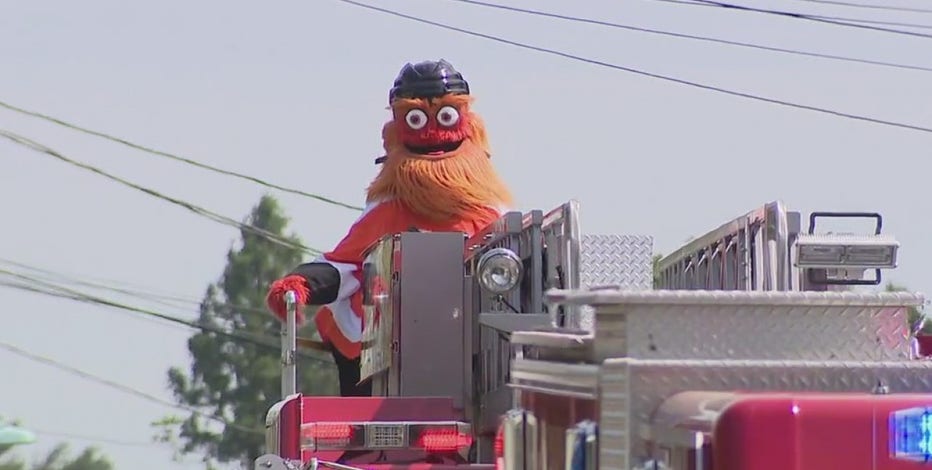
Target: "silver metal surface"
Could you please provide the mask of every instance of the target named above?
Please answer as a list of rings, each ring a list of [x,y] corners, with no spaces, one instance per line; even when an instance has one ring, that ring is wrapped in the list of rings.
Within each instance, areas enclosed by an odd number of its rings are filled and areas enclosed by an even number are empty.
[[[612,285],[632,289],[651,289],[653,280],[652,266],[653,246],[653,238],[648,236],[624,235],[602,235],[588,234],[582,236],[580,243],[580,275],[581,285],[585,287],[605,286]]]
[[[365,470],[364,468],[360,467],[351,466],[329,461],[324,461],[316,458],[312,458],[306,470],[332,469],[339,470]]]
[[[258,457],[254,462],[253,470],[301,470],[302,468],[301,462],[296,462],[283,459],[275,454],[265,454]]]
[[[666,289],[774,290],[784,291],[793,289],[799,272],[789,265],[789,246],[796,227],[791,227],[790,218],[796,220],[796,214],[788,212],[781,201],[773,201],[728,222],[691,241],[659,261],[660,287]]]
[[[541,391],[559,395],[593,399],[598,397],[600,368],[594,364],[572,364],[526,359],[513,360],[510,385],[519,389]]]
[[[467,410],[467,415],[479,428],[480,432],[495,431],[497,417],[510,408],[513,400],[513,391],[506,386],[513,350],[508,346],[507,335],[516,328],[532,328],[541,325],[541,314],[547,315],[543,302],[544,276],[544,260],[562,253],[560,244],[544,247],[546,236],[543,229],[546,223],[548,233],[564,233],[564,210],[567,204],[545,217],[542,211],[534,210],[524,214],[515,211],[506,213],[493,224],[468,239],[465,267],[465,315],[469,322],[464,332],[466,351],[466,402],[474,405]],[[478,262],[484,254],[499,248],[509,249],[518,255],[527,274],[523,283],[503,296],[497,296],[482,289],[479,285],[477,273]],[[560,214],[556,220],[552,214]]]
[[[266,415],[265,426],[265,451],[273,454],[280,452],[281,426],[281,411],[287,402],[286,398],[275,403],[268,411]]]
[[[923,304],[923,295],[904,292],[860,293],[848,292],[667,291],[642,291],[605,290],[601,291],[550,291],[547,299],[552,302],[595,305],[598,326],[594,341],[594,361],[613,357],[709,359],[908,360],[910,349],[907,308]]]
[[[586,420],[566,430],[565,435],[565,448],[564,469],[583,470],[596,470],[599,468],[597,459],[598,445],[598,427],[595,421]]]
[[[364,320],[363,325],[360,370],[361,381],[373,377],[373,396],[384,396],[389,394],[389,380],[383,372],[388,370],[396,360],[393,351],[393,343],[394,319],[397,300],[397,282],[393,275],[393,256],[396,239],[392,235],[381,239],[368,253],[363,264],[363,285],[364,293],[362,305]],[[392,390],[397,390],[397,386],[393,384]]]
[[[506,334],[510,334],[517,331],[532,330],[540,327],[549,326],[550,322],[550,317],[546,314],[535,314],[527,313],[518,315],[505,313],[481,313],[479,316],[479,322],[481,326],[496,330]]]
[[[394,320],[398,325],[398,351],[401,380],[400,396],[447,396],[453,398],[455,407],[463,407],[465,370],[457,366],[463,364],[465,323],[463,314],[464,292],[462,257],[464,238],[460,233],[429,233],[407,232],[400,235],[401,255],[398,270],[401,303]]]
[[[523,224],[525,232],[527,232],[527,244],[521,248],[527,248],[527,254],[530,258],[528,269],[529,269],[529,293],[527,311],[533,313],[544,312],[543,300],[544,282],[543,259],[543,237],[542,230],[543,216],[542,211],[536,210],[524,215]]]
[[[535,470],[539,468],[539,452],[538,452],[540,428],[537,418],[532,414],[519,409],[513,409],[506,412],[502,419],[504,451],[503,460],[505,470]]]
[[[281,357],[282,365],[281,388],[282,400],[296,393],[296,365],[295,361],[296,351],[296,317],[298,305],[296,300],[297,298],[295,291],[288,291],[285,293],[286,311],[287,311],[285,324],[282,327],[282,344]]]
[[[459,232],[405,232],[382,240],[368,255],[363,269],[366,292],[362,303],[365,316],[361,365],[361,378],[373,378],[373,394],[379,396],[447,396],[453,398],[455,406],[462,407],[468,399],[464,385],[466,376],[472,374],[472,370],[463,368],[466,364],[464,299],[463,260],[464,238]],[[425,356],[435,359],[426,362]]]
[[[642,425],[649,423],[651,415],[665,399],[683,391],[693,390],[716,391],[742,390],[747,391],[769,391],[870,392],[880,380],[886,383],[892,393],[929,393],[932,389],[932,361],[784,361],[702,360],[648,360],[623,358],[607,360],[603,363],[601,377],[601,417],[600,468],[626,470],[640,461],[649,457],[644,449],[644,439],[635,431]]]
[[[629,289],[651,289],[653,285],[653,271],[652,267],[653,245],[653,237],[630,235],[590,235],[583,235],[580,241],[580,283],[583,288],[592,288],[600,286],[616,286]],[[593,330],[594,315],[591,307],[583,305],[569,311],[563,326],[589,331]]]
[[[472,276],[473,282],[479,284],[478,265],[482,255],[497,248],[505,248],[517,253],[522,259],[531,256],[530,230],[527,230],[524,224],[532,222],[525,219],[520,212],[512,211],[504,214],[498,219],[487,227],[474,235],[467,240],[467,252],[465,262],[466,274]],[[511,311],[506,305],[520,306],[523,297],[527,296],[526,286],[520,286],[501,297],[505,302],[500,301],[499,296],[481,289],[477,291],[479,302],[474,305],[474,310],[483,312],[502,311]],[[541,278],[537,277],[538,286],[542,292],[543,287]],[[542,302],[541,298],[536,302]],[[531,291],[535,290],[532,285]]]
[[[544,285],[546,289],[552,288],[575,289],[580,287],[580,250],[579,203],[573,199],[543,215],[541,231],[546,249],[544,254],[546,267],[546,274],[544,278]],[[564,318],[578,319],[581,306],[561,306],[547,311],[551,314],[554,326],[564,326]]]
[[[795,265],[809,268],[819,268],[892,269],[897,267],[897,254],[900,244],[892,236],[884,234],[876,235],[841,234],[801,234],[797,239],[794,247],[795,251]],[[806,248],[817,249],[820,256],[818,261],[805,259]],[[831,250],[837,253],[836,257],[825,259],[825,250]],[[859,255],[863,256],[863,252],[870,252],[871,261],[859,260]]]

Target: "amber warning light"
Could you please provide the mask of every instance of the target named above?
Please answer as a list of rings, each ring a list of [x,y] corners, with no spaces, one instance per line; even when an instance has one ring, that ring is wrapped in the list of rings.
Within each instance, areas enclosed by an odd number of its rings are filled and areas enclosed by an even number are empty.
[[[470,425],[459,422],[434,422],[360,422],[356,423],[334,422],[324,422],[308,423],[301,426],[301,449],[314,451],[331,450],[379,450],[402,449],[420,449],[429,453],[458,453],[465,456],[473,442]]]

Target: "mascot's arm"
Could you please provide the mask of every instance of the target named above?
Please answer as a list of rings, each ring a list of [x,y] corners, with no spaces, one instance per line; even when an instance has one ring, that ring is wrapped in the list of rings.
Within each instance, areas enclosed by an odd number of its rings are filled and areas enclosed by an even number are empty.
[[[283,294],[289,290],[296,290],[298,303],[302,305],[324,305],[349,297],[360,288],[360,283],[356,276],[364,257],[365,251],[391,230],[391,226],[399,222],[390,209],[391,205],[374,203],[370,205],[351,227],[347,234],[332,251],[325,253],[313,261],[300,265],[284,277],[273,282],[267,296],[268,308],[283,322],[287,314]],[[303,314],[299,310],[296,321],[299,325],[304,322]]]

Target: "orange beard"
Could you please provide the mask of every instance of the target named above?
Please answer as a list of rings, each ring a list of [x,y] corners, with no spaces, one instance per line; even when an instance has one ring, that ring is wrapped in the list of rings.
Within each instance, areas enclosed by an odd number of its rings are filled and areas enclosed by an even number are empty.
[[[476,213],[489,206],[497,207],[510,205],[512,201],[510,193],[499,177],[490,161],[490,152],[484,125],[479,117],[469,110],[470,97],[461,95],[448,95],[429,102],[425,100],[397,100],[392,107],[396,118],[384,125],[382,133],[383,145],[387,157],[380,172],[368,188],[367,201],[390,198],[401,202],[418,215],[437,221],[458,219]],[[457,149],[440,158],[427,157],[410,152],[402,142],[398,126],[405,126],[404,114],[415,105],[425,110],[430,110],[429,115],[433,116],[440,107],[445,105],[455,105],[460,111],[461,118],[466,119],[467,137]]]

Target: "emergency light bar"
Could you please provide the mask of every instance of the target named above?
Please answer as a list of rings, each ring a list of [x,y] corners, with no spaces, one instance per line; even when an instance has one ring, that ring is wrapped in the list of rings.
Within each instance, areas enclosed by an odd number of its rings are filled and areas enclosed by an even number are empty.
[[[795,265],[800,268],[865,270],[870,269],[891,269],[896,268],[899,243],[891,237],[886,235],[861,235],[839,234],[828,235],[800,234],[795,242],[796,254]]]
[[[900,459],[927,462],[932,461],[932,409],[920,407],[891,412],[888,432],[890,436],[891,453],[893,458]]]
[[[429,453],[458,453],[465,459],[473,442],[470,424],[454,421],[392,422],[368,421],[366,422],[315,422],[301,425],[301,446],[303,450],[319,451],[324,450],[372,450],[421,449]]]

